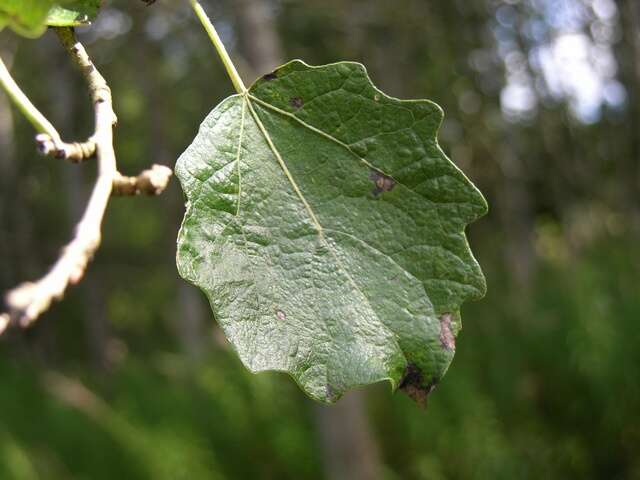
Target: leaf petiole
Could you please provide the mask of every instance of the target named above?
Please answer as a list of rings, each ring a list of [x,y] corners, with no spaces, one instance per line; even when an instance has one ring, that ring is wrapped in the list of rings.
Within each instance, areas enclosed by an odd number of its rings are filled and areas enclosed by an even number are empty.
[[[246,94],[247,90],[240,76],[214,26],[204,10],[198,0],[189,0],[193,9],[210,38],[219,56],[222,61],[227,72],[237,92],[242,95]]]

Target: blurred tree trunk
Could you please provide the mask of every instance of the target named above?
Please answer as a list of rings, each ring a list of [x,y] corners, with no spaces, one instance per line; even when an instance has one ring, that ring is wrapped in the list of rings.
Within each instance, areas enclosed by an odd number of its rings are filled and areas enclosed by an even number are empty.
[[[323,450],[323,460],[326,478],[333,480],[374,480],[382,478],[382,470],[379,454],[379,450],[369,426],[364,395],[362,391],[353,391],[346,395],[337,404],[330,406],[316,406],[318,426]]]
[[[330,407],[317,407],[316,416],[321,439],[326,477],[332,480],[375,480],[381,478],[381,468],[376,441],[369,428],[363,392],[352,392],[341,400],[337,405]],[[283,62],[283,53],[272,12],[272,4],[267,0],[237,0],[234,5],[239,32],[241,52],[253,70],[259,74],[271,71]]]
[[[2,154],[0,158],[0,250],[3,256],[3,267],[0,271],[0,286],[3,292],[6,288],[11,288],[17,280],[14,270],[14,261],[15,257],[14,246],[10,216],[10,211],[15,208],[16,199],[12,190],[16,182],[16,163],[14,143],[14,128],[13,115],[8,97],[2,93],[0,97],[0,150]],[[10,70],[15,46],[6,43],[0,50],[0,56]]]
[[[248,85],[255,77],[272,71],[282,63],[284,55],[273,15],[274,4],[268,0],[235,0],[233,3],[236,15],[240,50],[253,71],[251,79],[244,79]]]
[[[177,297],[178,315],[172,316],[173,325],[180,344],[183,350],[189,358],[198,359],[207,352],[208,340],[206,323],[211,317],[206,309],[202,296],[199,290],[182,279],[177,278]],[[152,138],[150,156],[151,162],[166,165],[171,165],[171,155],[166,141],[169,129],[166,122],[172,118],[170,114],[163,112],[162,93],[153,80],[149,78],[142,84],[151,89],[149,93],[150,129]],[[183,211],[182,195],[163,195],[159,200],[170,215],[171,221],[167,222],[167,227],[172,230],[166,234],[166,238],[170,239],[171,258],[175,258],[175,250],[176,246],[175,237]],[[152,64],[143,69],[147,73],[152,72]]]
[[[630,147],[627,160],[622,170],[623,181],[628,187],[627,204],[631,206],[635,229],[640,232],[640,2],[636,0],[618,0],[618,7],[621,14],[624,42],[620,42],[621,68],[621,77],[628,90],[629,98],[630,121],[626,127]]]
[[[507,139],[498,155],[502,169],[503,177],[497,189],[498,207],[505,233],[505,249],[504,253],[507,269],[520,287],[525,289],[529,287],[535,267],[536,261],[533,242],[534,226],[532,196],[526,181],[527,172],[517,151]]]
[[[136,36],[141,40],[135,44],[138,68],[136,74],[139,92],[146,92],[145,98],[148,115],[144,116],[146,134],[151,140],[149,142],[148,157],[144,159],[144,168],[153,163],[172,166],[176,158],[168,144],[173,116],[167,111],[163,97],[162,70],[163,66],[154,60],[163,56],[158,43],[149,41],[144,29],[146,11],[137,10],[134,25]],[[176,277],[176,309],[169,314],[171,326],[177,337],[178,342],[186,356],[193,359],[203,357],[208,345],[206,322],[210,317],[201,294],[197,288]],[[169,191],[157,198],[170,221],[165,222],[166,230],[164,237],[168,240],[166,248],[169,258],[175,258],[176,235],[183,213],[182,195],[173,189],[177,189],[177,182],[174,177],[169,186]]]
[[[188,356],[192,358],[201,358],[205,352],[208,342],[208,337],[206,333],[209,329],[205,329],[205,321],[211,317],[205,309],[203,300],[198,290],[193,286],[179,279],[178,294],[178,303],[180,314],[176,326],[180,342]]]
[[[42,273],[45,264],[40,261],[38,248],[34,244],[34,214],[31,210],[30,199],[31,193],[28,187],[32,183],[34,166],[32,163],[22,164],[18,162],[18,154],[15,144],[14,118],[9,99],[3,92],[0,97],[0,249],[2,266],[0,276],[0,294],[24,281],[32,280]],[[33,355],[47,361],[55,354],[55,340],[52,326],[45,327],[32,330],[25,334],[17,334],[9,344],[11,349],[18,355],[24,354]],[[11,36],[10,40],[5,37],[0,50],[0,55],[10,70],[18,43]],[[27,152],[31,148],[34,163],[39,160],[34,143],[25,146]]]
[[[195,359],[201,358],[205,354],[210,343],[207,333],[211,330],[206,326],[211,317],[207,309],[201,293],[197,288],[180,278],[176,278],[177,284],[178,315],[173,316],[174,327],[181,346],[188,358]],[[166,141],[170,127],[166,122],[173,117],[163,110],[162,93],[156,82],[149,78],[144,83],[149,89],[149,115],[152,143],[151,141],[150,162],[168,165],[173,164],[173,159]],[[159,199],[170,216],[171,221],[167,222],[167,227],[172,230],[166,234],[166,238],[170,239],[170,258],[175,258],[176,239],[176,232],[180,224],[184,206],[182,202],[182,195],[169,192]],[[151,64],[144,68],[144,72],[153,72]],[[148,54],[142,56],[149,58]],[[175,178],[172,183],[176,182]]]
[[[23,191],[18,186],[19,171],[15,145],[15,133],[13,113],[9,98],[2,92],[0,96],[0,160],[0,252],[2,256],[0,272],[0,294],[4,294],[9,289],[14,287],[20,282],[31,276],[35,271],[33,256],[28,254],[32,236],[31,216],[28,214],[23,195]],[[16,44],[7,41],[0,48],[0,56],[11,71]],[[8,343],[15,353],[22,353],[27,349],[22,335],[17,335],[15,341]],[[0,308],[4,309],[4,302],[0,300]]]
[[[5,288],[12,288],[18,283],[35,277],[38,273],[37,255],[34,255],[33,244],[33,215],[29,214],[27,195],[27,190],[20,187],[26,184],[24,178],[29,176],[29,166],[18,165],[14,134],[14,120],[10,102],[7,96],[2,93],[0,98],[0,166],[0,222],[2,226],[0,234],[0,246],[3,258],[3,266],[0,276],[0,281]],[[16,41],[4,41],[0,54],[10,70],[16,48]],[[35,146],[33,146],[33,154],[36,158]]]

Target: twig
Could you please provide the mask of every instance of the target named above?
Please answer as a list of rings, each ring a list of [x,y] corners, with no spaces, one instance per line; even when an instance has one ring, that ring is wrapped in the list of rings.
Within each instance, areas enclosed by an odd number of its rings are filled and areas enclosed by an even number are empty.
[[[88,204],[81,220],[76,227],[75,236],[63,250],[61,255],[49,272],[35,283],[26,283],[9,292],[6,296],[10,321],[24,327],[34,322],[50,305],[53,301],[61,298],[69,285],[78,283],[101,241],[101,225],[112,190],[113,182],[117,173],[112,130],[116,120],[112,105],[111,92],[105,80],[92,63],[83,46],[76,40],[72,29],[63,28],[56,30],[61,41],[85,77],[93,103],[95,118],[95,134],[91,137],[94,143],[98,164],[98,176]],[[4,317],[6,323],[7,313]]]
[[[95,143],[91,140],[80,143],[68,143],[63,141],[59,133],[51,123],[33,104],[16,83],[10,74],[4,62],[0,58],[0,84],[9,97],[28,120],[39,133],[36,137],[36,141],[39,151],[44,154],[54,156],[55,158],[66,159],[75,162],[79,162],[92,157],[95,153]]]
[[[68,160],[74,163],[79,163],[93,157],[96,152],[96,143],[91,139],[84,142],[78,142],[68,143],[60,140],[56,140],[47,134],[41,134],[36,135],[36,142],[38,151],[44,155],[49,155],[61,159]]]
[[[114,178],[113,191],[113,195],[126,196],[131,196],[143,194],[151,196],[161,194],[166,188],[172,175],[172,170],[165,166],[155,164],[149,169],[145,170],[135,177],[124,176],[118,172]]]

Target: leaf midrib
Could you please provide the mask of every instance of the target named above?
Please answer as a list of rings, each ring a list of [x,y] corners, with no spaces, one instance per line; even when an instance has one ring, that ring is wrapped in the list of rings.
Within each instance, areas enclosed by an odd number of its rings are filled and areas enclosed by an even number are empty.
[[[344,148],[355,157],[368,167],[392,179],[399,185],[412,191],[410,188],[398,181],[391,175],[367,161],[367,160],[358,155],[350,146],[328,133],[327,133],[320,129],[309,124],[291,113],[281,109],[248,93],[248,97],[263,106],[275,112],[294,120],[302,126],[310,130],[339,145]]]
[[[318,232],[322,235],[323,229],[316,215],[297,184],[278,150],[272,140],[263,123],[255,111],[250,101],[251,96],[246,95],[244,100],[248,106],[252,116],[258,127],[265,139],[270,149],[271,149],[284,173],[308,212]]]
[[[314,126],[309,124],[295,115],[279,108],[254,96],[247,92],[247,97],[272,111],[282,115],[295,121],[300,125],[346,149],[351,155],[368,167],[393,180],[399,186],[404,188],[410,192],[432,204],[434,207],[440,228],[444,233],[446,230],[440,214],[438,206],[445,202],[436,202],[403,183],[389,173],[370,163],[355,152],[350,145]],[[448,251],[458,258],[460,258],[458,254],[449,250]]]
[[[257,114],[250,100],[258,100],[247,92],[243,95],[244,99],[248,106],[252,116],[272,152],[275,156],[279,164],[300,200],[309,214],[321,240],[327,247],[339,268],[340,268],[348,280],[365,301],[381,327],[386,329],[392,336],[398,352],[400,352],[406,360],[406,357],[398,342],[396,333],[386,325],[372,305],[370,300],[353,278],[344,265],[334,247],[327,239],[324,234],[324,230],[313,210],[300,189],[275,145],[262,121]]]
[[[293,120],[302,126],[346,149],[351,154],[365,165],[373,170],[378,172],[394,181],[398,186],[402,187],[427,201],[433,205],[437,216],[439,225],[443,232],[446,231],[440,213],[438,206],[446,202],[436,202],[425,195],[418,192],[412,188],[401,182],[391,174],[377,167],[359,155],[352,149],[350,145],[329,134],[314,126],[309,124],[295,115],[279,108],[254,96],[247,92],[247,96],[261,105],[275,112]],[[445,176],[449,176],[447,173]]]

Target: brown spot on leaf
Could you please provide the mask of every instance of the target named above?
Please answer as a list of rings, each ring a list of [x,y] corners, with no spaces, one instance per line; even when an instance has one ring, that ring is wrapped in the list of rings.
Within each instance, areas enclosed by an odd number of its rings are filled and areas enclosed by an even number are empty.
[[[409,363],[406,368],[404,375],[400,383],[399,388],[417,403],[421,408],[426,408],[428,395],[436,388],[437,382],[433,380],[425,385],[422,371],[413,363]]]
[[[285,321],[287,317],[286,316],[285,312],[284,312],[281,310],[276,310],[276,315],[277,319],[281,321]]]
[[[293,97],[292,99],[291,97],[290,103],[294,108],[299,109],[303,107],[304,106],[304,102],[302,98],[300,97]]]
[[[439,336],[440,342],[443,348],[448,351],[454,351],[456,347],[455,344],[455,337],[452,330],[452,315],[447,313],[442,315],[439,320],[440,320],[440,334]]]
[[[374,182],[374,188],[371,193],[376,197],[385,192],[390,192],[396,186],[396,181],[392,178],[377,171],[373,170],[370,174],[369,178]]]
[[[273,71],[273,72],[266,74],[263,77],[263,79],[267,81],[271,81],[276,79],[278,78],[277,73],[277,71]]]

